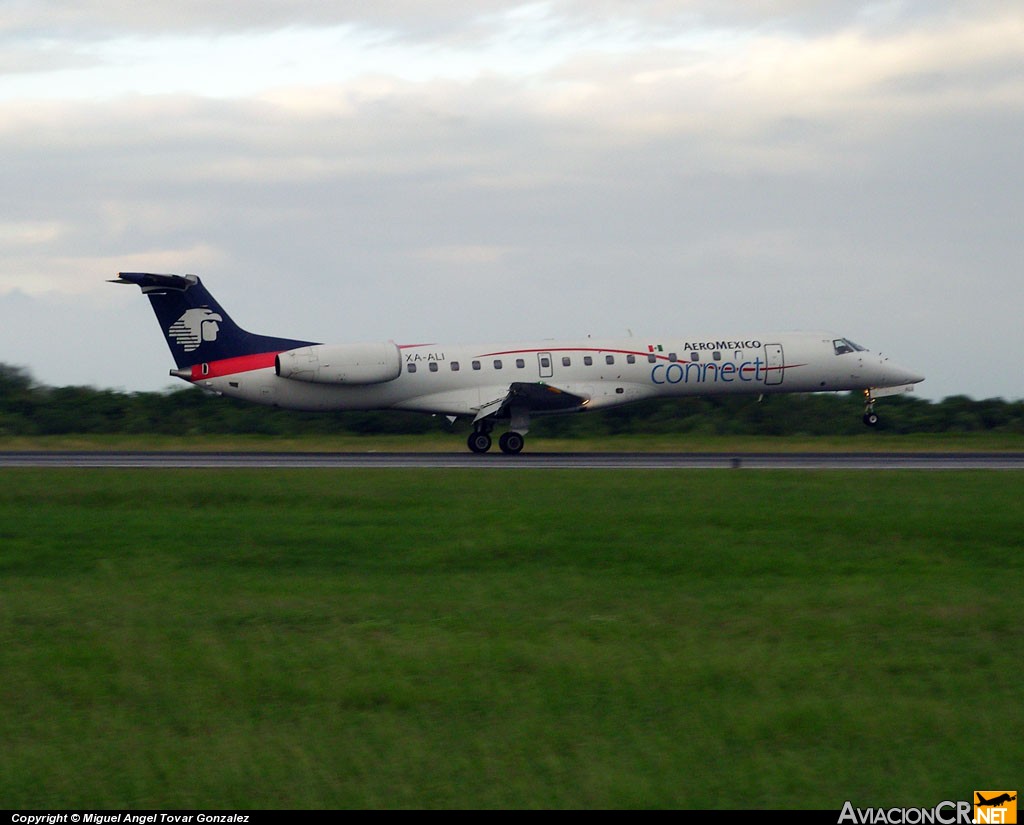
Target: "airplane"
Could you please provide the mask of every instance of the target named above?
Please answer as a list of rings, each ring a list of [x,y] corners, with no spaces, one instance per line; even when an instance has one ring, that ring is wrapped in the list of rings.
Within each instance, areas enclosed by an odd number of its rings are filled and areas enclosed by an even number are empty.
[[[218,394],[272,406],[309,411],[374,410],[408,410],[473,420],[467,446],[473,453],[486,453],[493,447],[491,434],[497,424],[508,425],[498,442],[502,453],[521,453],[532,416],[603,409],[651,398],[714,395],[861,391],[865,398],[864,424],[876,426],[875,398],[909,391],[925,378],[841,336],[825,333],[777,333],[704,336],[689,334],[643,339],[545,341],[511,344],[452,345],[436,343],[398,344],[391,340],[384,342],[329,344],[248,333],[236,324],[195,275],[120,272],[112,283],[137,286],[149,298],[176,364],[170,375]]]
[[[989,800],[985,799],[980,792],[976,792],[978,800],[977,805],[980,806],[993,806],[997,807],[1004,806],[1007,802],[1016,800],[1016,794],[1012,795],[1005,792]]]

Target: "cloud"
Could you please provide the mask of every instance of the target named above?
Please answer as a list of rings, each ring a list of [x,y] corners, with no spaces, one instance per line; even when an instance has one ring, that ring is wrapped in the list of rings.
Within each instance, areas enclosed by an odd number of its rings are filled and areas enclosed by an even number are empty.
[[[147,17],[147,3],[15,4],[0,33],[6,59],[0,65],[0,297],[18,295],[29,303],[0,302],[0,350],[43,353],[22,341],[60,316],[63,351],[79,351],[87,339],[96,357],[73,360],[87,383],[109,379],[95,364],[122,363],[123,337],[103,335],[107,304],[145,318],[133,356],[138,387],[165,383],[167,355],[142,300],[102,283],[120,270],[198,272],[244,325],[274,333],[330,340],[510,338],[651,330],[824,326],[877,347],[937,378],[923,392],[1021,395],[1008,362],[952,376],[958,344],[935,344],[939,330],[1005,352],[999,335],[1024,344],[1001,296],[1015,293],[1024,166],[1016,139],[1024,125],[1024,11],[999,3],[779,3],[768,13],[748,3],[541,3],[509,8],[501,3],[253,4],[239,23],[233,7],[191,3]],[[90,313],[54,315],[52,302],[86,300]],[[11,314],[22,320],[14,347]]]

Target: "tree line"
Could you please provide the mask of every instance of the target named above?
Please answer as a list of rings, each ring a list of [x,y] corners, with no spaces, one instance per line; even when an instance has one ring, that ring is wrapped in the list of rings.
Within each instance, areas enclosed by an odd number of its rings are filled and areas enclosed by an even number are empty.
[[[448,430],[469,431],[468,420],[451,425],[445,417],[403,412],[300,413],[215,396],[191,386],[172,391],[129,393],[85,387],[50,387],[36,383],[26,369],[0,363],[0,436],[29,436],[75,434],[151,434],[190,435],[258,434],[284,436],[341,434],[414,434]],[[632,433],[731,435],[849,435],[862,432],[863,399],[857,393],[825,393],[808,395],[767,396],[760,402],[754,397],[711,396],[653,400],[587,414],[536,418],[531,425],[532,436],[585,437]],[[946,433],[992,432],[1024,434],[1024,400],[974,399],[959,394],[934,402],[908,395],[883,398],[877,409],[882,419],[880,429],[896,433]]]

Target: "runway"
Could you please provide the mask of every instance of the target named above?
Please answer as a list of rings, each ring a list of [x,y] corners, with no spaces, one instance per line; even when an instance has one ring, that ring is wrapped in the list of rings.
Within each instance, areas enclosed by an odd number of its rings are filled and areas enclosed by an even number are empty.
[[[317,468],[444,468],[510,470],[515,469],[742,469],[855,470],[907,470],[1024,469],[1024,453],[940,453],[932,452],[846,453],[830,452],[772,453],[523,453],[519,455],[426,452],[422,453],[366,453],[110,451],[0,451],[0,467],[192,469],[266,468],[308,469]]]

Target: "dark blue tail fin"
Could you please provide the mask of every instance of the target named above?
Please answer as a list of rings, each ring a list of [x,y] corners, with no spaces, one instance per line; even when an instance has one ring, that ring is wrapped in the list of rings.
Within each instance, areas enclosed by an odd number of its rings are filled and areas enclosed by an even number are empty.
[[[275,353],[305,346],[311,342],[252,334],[240,328],[216,301],[195,275],[171,275],[122,272],[113,283],[136,285],[148,296],[178,368],[186,368],[196,364],[265,353]]]

